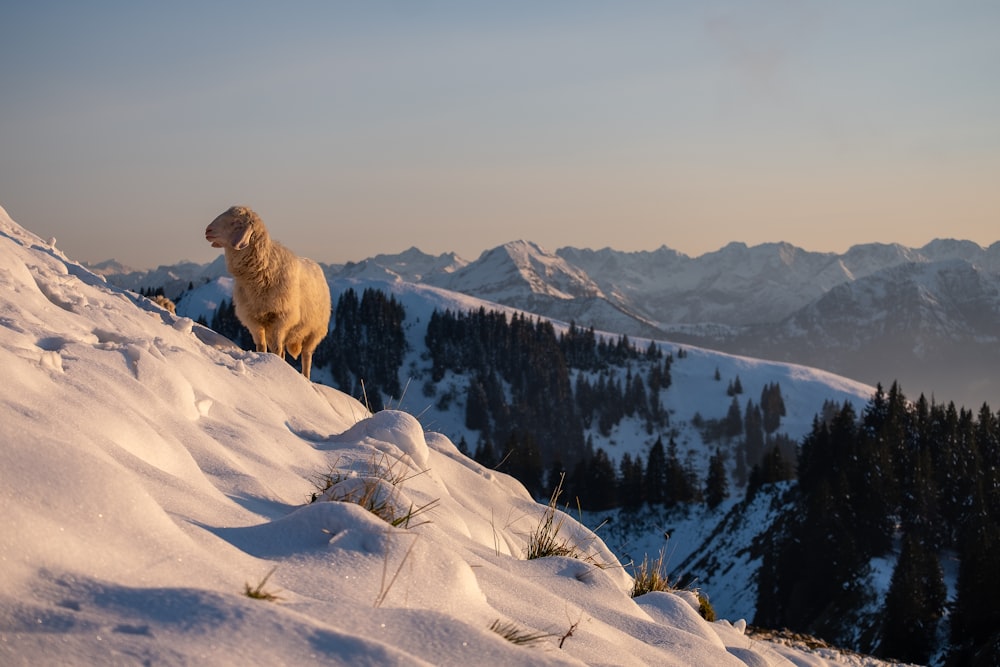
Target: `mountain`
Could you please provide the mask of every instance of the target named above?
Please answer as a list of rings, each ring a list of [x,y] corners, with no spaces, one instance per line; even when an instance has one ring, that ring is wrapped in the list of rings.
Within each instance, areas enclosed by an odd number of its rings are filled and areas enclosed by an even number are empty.
[[[987,248],[968,241],[937,239],[920,248],[876,243],[857,245],[842,254],[810,252],[782,242],[752,246],[736,242],[695,259],[663,246],[654,251],[632,252],[562,248],[553,253],[524,240],[489,249],[472,263],[450,254],[431,256],[413,248],[397,255],[380,255],[356,264],[324,267],[330,280],[339,277],[429,284],[584,327],[648,338],[665,338],[742,355],[771,358],[826,369],[871,384],[899,380],[909,393],[931,393],[939,400],[969,405],[1000,405],[1000,392],[995,381],[1000,345],[990,323],[1000,317],[1000,297],[993,291],[1000,274],[1000,241]],[[108,274],[108,280],[134,290],[151,285],[169,285],[168,296],[192,280],[196,285],[220,275],[221,263],[204,267],[163,267],[152,273]],[[925,289],[908,283],[915,271],[936,272],[939,265],[946,274],[963,274],[955,288]],[[892,294],[888,298],[864,298],[865,292]],[[927,298],[900,298],[896,296],[920,293]],[[962,285],[973,291],[963,297]]]
[[[583,269],[609,294],[615,295],[616,300],[662,325],[711,323],[736,326],[783,317],[796,304],[803,305],[822,294],[824,290],[846,279],[848,275],[831,254],[805,252],[788,244],[767,244],[750,248],[741,243],[731,243],[718,251],[693,259],[663,248],[651,253],[623,253],[607,249],[597,252],[567,248],[560,249],[557,254]]]
[[[220,255],[217,259],[208,264],[199,264],[191,262],[183,262],[173,265],[163,265],[152,270],[132,270],[112,260],[95,265],[84,265],[95,273],[104,277],[110,284],[136,292],[151,288],[162,288],[164,293],[168,298],[175,299],[192,285],[198,285],[228,274],[225,264],[224,256]]]
[[[565,300],[576,298],[603,296],[599,287],[582,271],[571,266],[560,258],[549,253],[536,244],[525,241],[516,241],[486,251],[475,261],[448,275],[436,276],[431,282],[441,287],[475,295],[481,298],[503,303],[511,299],[521,299],[527,294]]]
[[[785,243],[772,243],[749,247],[741,243],[731,243],[719,250],[693,259],[662,246],[658,251],[629,253],[605,249],[598,251],[562,248],[555,253],[582,270],[608,295],[665,327],[711,323],[735,327],[781,320],[818,299],[834,287],[861,279],[893,266],[962,260],[984,273],[1000,273],[1000,242],[987,249],[967,241],[937,240],[920,249],[909,249],[897,244],[867,244],[854,246],[843,254],[809,252]]]
[[[976,407],[986,401],[995,406],[1000,395],[1000,274],[985,272],[962,258],[929,262],[915,262],[896,265],[830,289],[820,298],[777,323],[750,327],[729,340],[717,340],[719,347],[773,359],[811,363],[851,377],[899,378],[909,394],[935,395],[940,399],[959,399],[959,403]]]
[[[776,359],[825,369],[869,383],[899,381],[913,394],[925,393],[966,405],[1000,405],[1000,388],[997,384],[1000,350],[996,324],[1000,317],[1000,241],[986,249],[967,241],[938,239],[916,249],[894,244],[858,244],[842,254],[809,252],[781,242],[756,246],[735,243],[693,259],[664,246],[650,253],[560,248],[554,255],[524,241],[493,249],[448,277],[431,279],[431,283],[563,321],[641,337],[666,338],[743,355]]]
[[[305,380],[277,356],[240,350],[219,334],[110,284],[12,221],[0,208],[0,348],[5,376],[0,391],[0,463],[4,472],[1,547],[5,582],[0,594],[0,659],[5,664],[197,663],[201,664],[458,665],[639,665],[880,664],[875,660],[748,637],[744,620],[706,622],[691,591],[655,592],[630,598],[631,577],[600,537],[557,509],[536,503],[518,482],[464,457],[449,438],[423,428],[415,417],[395,409],[373,414],[345,394]],[[525,560],[530,537],[548,516],[572,555]]]
[[[373,257],[371,261],[392,271],[402,279],[411,282],[431,282],[434,276],[451,274],[466,266],[468,262],[460,258],[454,253],[447,253],[437,256],[427,254],[414,247],[401,253],[392,255],[380,254]]]
[[[432,274],[423,282],[560,321],[574,321],[601,330],[651,336],[661,333],[653,324],[607,297],[596,283],[584,272],[533,243],[525,241],[516,241],[486,251],[476,260],[452,272]]]
[[[664,338],[722,350],[735,354],[781,360],[825,369],[869,383],[899,381],[912,394],[924,393],[965,405],[1000,404],[1000,345],[996,324],[1000,318],[1000,241],[987,249],[968,241],[938,239],[920,248],[874,243],[853,246],[843,254],[810,252],[781,242],[750,247],[738,242],[693,259],[664,246],[650,253],[561,248],[553,254],[523,240],[493,249],[451,274],[428,277],[427,282],[559,320],[640,337]]]

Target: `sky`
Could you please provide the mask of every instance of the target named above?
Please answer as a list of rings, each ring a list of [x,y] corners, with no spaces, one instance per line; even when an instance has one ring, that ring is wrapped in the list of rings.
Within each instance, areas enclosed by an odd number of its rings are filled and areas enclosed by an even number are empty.
[[[565,246],[649,251],[664,245],[696,257],[738,240],[751,244],[784,240],[809,250],[841,252],[860,242],[898,242],[915,248],[940,237],[967,239],[987,246],[1000,239],[1000,4],[989,0],[903,0],[823,2],[780,0],[719,1],[385,2],[39,2],[6,5],[0,47],[0,203],[18,223],[51,238],[72,257],[91,262],[113,258],[137,268],[217,257],[202,235],[206,224],[233,203],[257,209],[277,240],[319,261],[337,263],[417,247],[428,253],[456,252],[467,260],[508,241],[526,238],[550,250]]]

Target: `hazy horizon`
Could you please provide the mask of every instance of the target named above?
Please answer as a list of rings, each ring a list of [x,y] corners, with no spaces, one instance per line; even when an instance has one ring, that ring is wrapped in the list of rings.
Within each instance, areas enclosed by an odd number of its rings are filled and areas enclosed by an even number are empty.
[[[101,0],[52,8],[43,3],[19,3],[6,9],[0,80],[0,203],[12,218],[83,262],[116,260],[139,269],[218,255],[203,239],[204,226],[233,203],[257,209],[275,237],[298,252],[333,264],[416,247],[431,255],[452,251],[467,259],[511,240],[528,239],[550,250],[566,246],[641,251],[666,246],[695,258],[731,243],[787,242],[809,251],[838,252],[869,241],[919,247],[936,238],[959,238],[987,247],[999,239],[1000,205],[1000,4],[976,0],[819,3],[769,0],[742,2],[556,2],[463,3],[454,1],[254,5],[230,2],[148,5]]]
[[[484,253],[507,244],[523,241],[534,243],[529,239],[516,239],[485,248],[468,256],[448,249],[439,252],[430,252],[417,245],[394,251],[378,251],[366,256],[339,261],[330,261],[319,256],[311,255],[318,262],[328,265],[342,265],[350,263],[358,263],[380,255],[395,256],[415,249],[429,256],[438,257],[452,252],[461,260],[475,261]],[[788,243],[781,241],[748,244],[741,241],[729,241],[718,248],[694,255],[687,254],[664,243],[655,248],[641,248],[633,250],[625,250],[611,246],[603,246],[599,248],[567,245],[553,247],[539,246],[552,254],[564,248],[573,248],[579,250],[599,251],[608,249],[628,253],[653,253],[663,248],[683,254],[693,259],[718,252],[732,244],[743,244],[750,248],[769,245],[778,245]],[[102,260],[85,260],[70,254],[69,259],[80,261],[89,266],[98,266],[111,262],[115,262],[129,269],[140,271],[154,270],[163,266],[172,266],[188,262],[200,264],[210,263],[223,255],[220,249],[216,255],[205,260],[193,260],[189,258],[179,258],[173,261],[162,262],[153,266],[137,266],[116,257],[109,257]],[[840,251],[817,250],[790,244],[802,251],[843,255],[852,247],[865,244],[855,244]],[[943,240],[976,243],[967,239],[936,238],[918,246],[899,244],[909,249],[920,250],[930,243]],[[984,251],[995,245],[1000,245],[1000,239],[989,246],[978,244]],[[891,246],[897,242],[869,242]],[[66,252],[57,242],[57,248]]]

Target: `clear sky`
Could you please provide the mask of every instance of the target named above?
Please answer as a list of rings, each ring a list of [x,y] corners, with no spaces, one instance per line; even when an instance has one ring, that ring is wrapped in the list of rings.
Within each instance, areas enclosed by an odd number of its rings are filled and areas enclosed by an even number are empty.
[[[507,241],[527,238],[551,250],[566,246],[648,251],[664,245],[695,256],[733,242],[786,241],[810,250],[841,251],[856,243],[878,241],[920,246],[936,237],[969,239],[986,246],[1000,239],[1000,2],[967,0],[551,1],[514,1],[119,2],[4,2],[0,20],[0,203],[14,219],[82,261],[118,260],[138,268],[218,256],[202,236],[207,223],[231,204],[251,205],[286,246],[324,262],[339,262],[418,247],[428,253],[454,251],[468,259]]]

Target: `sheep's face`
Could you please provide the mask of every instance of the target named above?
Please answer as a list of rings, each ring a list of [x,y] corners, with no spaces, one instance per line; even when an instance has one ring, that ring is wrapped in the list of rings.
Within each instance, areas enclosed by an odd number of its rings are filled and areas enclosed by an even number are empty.
[[[253,211],[244,207],[232,207],[212,221],[205,230],[206,240],[210,242],[213,247],[228,247],[238,251],[245,249],[249,244],[254,232],[254,226],[257,216]]]

